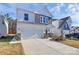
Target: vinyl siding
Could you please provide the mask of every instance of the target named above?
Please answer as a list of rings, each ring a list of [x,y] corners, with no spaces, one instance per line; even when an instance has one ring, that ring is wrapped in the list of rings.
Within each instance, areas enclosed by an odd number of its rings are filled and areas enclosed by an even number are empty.
[[[4,21],[4,17],[0,16],[0,36],[6,36],[7,34],[7,29]]]
[[[40,24],[40,15],[39,14],[35,14],[35,23]]]
[[[17,9],[17,17],[18,21],[22,21],[35,23],[35,14],[29,11],[21,9]],[[24,14],[28,14],[28,20],[24,20]]]

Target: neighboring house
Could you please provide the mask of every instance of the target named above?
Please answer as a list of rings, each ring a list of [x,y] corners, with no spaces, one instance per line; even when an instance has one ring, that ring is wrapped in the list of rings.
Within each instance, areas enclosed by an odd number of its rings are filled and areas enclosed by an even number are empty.
[[[0,16],[0,38],[2,36],[6,36],[7,34],[7,28],[4,21],[5,18],[1,15]]]
[[[17,34],[16,33],[16,23],[18,23],[14,20],[7,20],[7,18],[2,15],[0,15],[0,37],[3,36],[7,36],[12,34],[13,35]]]
[[[70,37],[78,38],[79,40],[79,27],[77,27],[73,26],[72,28],[71,26],[70,33],[65,36]]]
[[[71,35],[73,33],[79,33],[79,27],[75,26],[77,27],[73,26],[72,26],[70,30]]]
[[[56,26],[52,29],[52,31],[54,34],[55,35],[62,36],[60,35],[66,36],[64,35],[69,34],[69,29],[70,31],[72,21],[70,17],[70,16],[66,17],[65,17],[58,20],[54,19],[56,20],[52,21],[52,25]]]
[[[43,8],[41,8],[34,11],[32,11],[25,9],[17,8],[16,13],[17,11],[17,32],[22,34],[20,35],[22,36],[26,36],[24,37],[28,38],[36,36],[41,37],[46,28],[46,27],[49,23],[50,25],[52,21],[50,20],[52,20],[52,16],[48,9],[45,7]]]

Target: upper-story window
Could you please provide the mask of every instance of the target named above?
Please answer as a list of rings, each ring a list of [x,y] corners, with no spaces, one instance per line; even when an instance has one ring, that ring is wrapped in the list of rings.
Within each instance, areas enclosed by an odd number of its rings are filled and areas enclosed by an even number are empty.
[[[28,14],[25,13],[24,16],[24,20],[28,20]]]
[[[64,24],[64,28],[62,29],[66,30],[69,30],[70,29],[67,22]]]
[[[43,17],[43,23],[45,23],[45,17]]]
[[[47,17],[45,17],[45,23],[48,24],[49,18]]]
[[[48,24],[50,19],[50,17],[42,15],[40,17],[40,23]]]
[[[40,16],[40,23],[43,23],[43,16]]]

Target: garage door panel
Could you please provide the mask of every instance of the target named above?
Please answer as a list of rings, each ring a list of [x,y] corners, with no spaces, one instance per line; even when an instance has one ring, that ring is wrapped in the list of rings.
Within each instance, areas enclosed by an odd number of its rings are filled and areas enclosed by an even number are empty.
[[[39,36],[43,33],[43,30],[39,30],[33,29],[26,29],[22,32],[22,36],[28,37],[32,37],[36,35]]]
[[[42,25],[29,24],[21,24],[23,25],[19,25],[20,31],[18,32],[21,32],[21,37],[23,38],[27,38],[36,37],[41,38],[41,36],[46,28],[44,24],[44,26]]]

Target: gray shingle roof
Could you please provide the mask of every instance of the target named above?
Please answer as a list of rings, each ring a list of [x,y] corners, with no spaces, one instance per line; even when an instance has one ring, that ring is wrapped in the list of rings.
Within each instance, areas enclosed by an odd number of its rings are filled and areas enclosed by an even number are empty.
[[[59,20],[63,22],[60,22],[59,27],[60,29],[66,21],[71,17],[69,16],[61,19]]]

